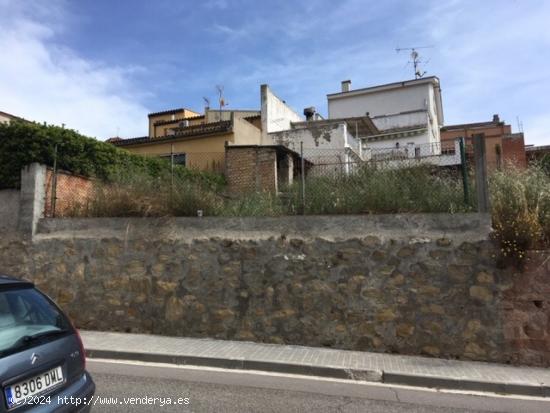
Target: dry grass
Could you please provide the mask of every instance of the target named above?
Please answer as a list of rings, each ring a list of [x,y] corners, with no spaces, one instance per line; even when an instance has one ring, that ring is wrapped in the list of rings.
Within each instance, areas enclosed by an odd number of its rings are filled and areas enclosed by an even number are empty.
[[[525,170],[521,170],[509,165],[505,170],[496,172],[491,177],[490,183],[492,215],[495,241],[499,242],[501,254],[504,259],[509,259],[521,263],[527,250],[534,249],[544,249],[550,247],[550,178],[540,166],[533,166]]]

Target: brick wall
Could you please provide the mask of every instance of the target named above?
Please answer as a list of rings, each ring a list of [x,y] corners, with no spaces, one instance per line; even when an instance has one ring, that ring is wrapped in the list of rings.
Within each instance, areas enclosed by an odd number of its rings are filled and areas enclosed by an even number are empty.
[[[441,136],[442,148],[448,148],[455,139],[459,137],[466,137],[467,151],[471,157],[473,154],[473,135],[484,133],[484,138],[488,170],[491,171],[512,161],[517,167],[525,168],[527,164],[526,161],[523,133],[511,134],[511,125],[490,125],[483,127],[468,128],[467,124],[463,129],[441,130]],[[500,147],[500,155],[499,155],[497,147]]]
[[[263,147],[234,147],[228,146],[226,149],[226,177],[228,184],[229,191],[232,193],[239,193],[256,191],[260,190],[277,192],[277,157],[275,148]]]
[[[524,137],[522,133],[517,134],[513,134],[508,137],[504,137],[502,140],[502,146],[503,160],[506,164],[506,162],[510,162],[521,168],[526,168],[527,164],[524,141]]]
[[[84,205],[94,196],[94,181],[88,178],[78,175],[74,175],[64,171],[57,171],[57,181],[55,193],[56,198],[55,207],[55,216],[60,217],[67,216],[70,210],[72,211],[80,205]],[[54,216],[52,201],[52,195],[54,179],[54,175],[52,170],[48,169],[46,173],[45,192],[46,194],[45,199],[44,216],[49,217]]]

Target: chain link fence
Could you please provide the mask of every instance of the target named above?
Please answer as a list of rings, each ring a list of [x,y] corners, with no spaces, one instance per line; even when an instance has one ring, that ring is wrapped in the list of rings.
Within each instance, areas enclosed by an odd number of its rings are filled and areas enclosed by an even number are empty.
[[[408,212],[456,212],[469,210],[475,205],[469,189],[470,181],[468,173],[462,173],[463,161],[459,145],[454,146],[437,144],[423,145],[408,145],[404,147],[362,147],[360,154],[350,148],[338,149],[303,149],[303,156],[306,163],[302,205],[303,212],[307,214],[342,213],[385,213]],[[469,172],[466,165],[464,171]]]
[[[470,188],[472,181],[467,163],[467,148],[457,144],[439,144],[386,147],[341,148],[337,149],[302,148],[299,152],[277,146],[247,146],[231,148],[225,152],[161,154],[172,166],[156,176],[139,174],[123,169],[115,170],[107,182],[73,175],[54,169],[49,172],[45,215],[51,217],[104,216],[263,216],[298,214],[351,214],[417,212],[459,212],[472,210],[476,204]]]

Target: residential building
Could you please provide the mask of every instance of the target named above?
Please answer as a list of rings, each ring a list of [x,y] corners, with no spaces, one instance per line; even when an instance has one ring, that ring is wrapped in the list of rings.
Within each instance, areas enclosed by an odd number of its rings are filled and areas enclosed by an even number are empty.
[[[441,128],[441,138],[442,146],[444,150],[453,144],[457,138],[464,137],[467,145],[467,152],[471,155],[472,153],[473,135],[483,134],[488,170],[493,170],[501,167],[510,162],[521,168],[525,168],[527,164],[525,152],[524,137],[523,133],[512,133],[511,126],[500,120],[499,114],[494,114],[492,121],[452,125],[447,125]]]
[[[212,109],[206,106],[205,111],[205,115],[206,123],[216,122],[222,120],[229,120],[233,116],[237,117],[246,118],[260,115],[260,110],[245,110],[241,109],[231,110],[225,110]]]
[[[439,131],[444,121],[440,82],[436,76],[357,89],[351,89],[351,80],[341,82],[341,91],[327,95],[328,105],[328,118],[333,119],[369,116],[379,132],[359,137],[362,143],[362,152],[371,149],[377,150],[387,148],[410,148],[422,146],[430,148],[430,154],[436,155],[440,153],[440,136]]]
[[[539,146],[529,145],[525,145],[525,151],[528,163],[531,163],[539,161],[546,157],[550,158],[550,145],[543,145]]]
[[[6,112],[0,111],[0,123],[8,123],[8,124],[13,120],[20,120],[24,121],[24,119],[14,115],[10,114]]]
[[[303,151],[304,157],[311,165],[310,173],[328,173],[327,169],[348,172],[361,161],[360,152],[360,141],[356,138],[359,133],[365,134],[379,131],[368,117],[364,116],[352,118],[330,119],[324,119],[316,113],[315,108],[311,107],[303,109],[306,120],[272,92],[268,85],[261,85],[261,111],[262,145],[282,145],[297,153]]]
[[[258,127],[257,116],[246,117],[241,113],[233,114],[229,112],[228,120],[206,122],[208,115],[197,115],[178,109],[173,111],[166,111],[150,115],[150,132],[154,136],[147,136],[127,139],[113,138],[107,140],[112,144],[136,154],[173,158],[175,162],[195,169],[223,172],[225,163],[225,145],[256,145],[260,143],[261,133]],[[169,117],[164,120],[151,120],[151,119],[157,117]],[[171,115],[175,115],[173,120]]]
[[[149,132],[148,136],[152,138],[155,137],[164,136],[168,135],[170,130],[182,126],[187,126],[201,124],[205,123],[204,116],[194,111],[184,108],[177,108],[148,114],[149,126]]]

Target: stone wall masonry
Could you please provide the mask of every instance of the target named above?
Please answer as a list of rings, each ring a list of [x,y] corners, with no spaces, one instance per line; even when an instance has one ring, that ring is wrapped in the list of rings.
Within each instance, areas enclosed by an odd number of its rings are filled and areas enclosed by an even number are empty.
[[[0,231],[13,231],[17,229],[19,216],[20,200],[20,191],[13,189],[6,189],[4,190],[0,190]]]
[[[525,273],[495,267],[495,248],[487,238],[488,216],[475,214],[443,215],[418,215],[331,217],[297,217],[254,219],[196,218],[159,220],[139,219],[43,220],[33,241],[13,236],[0,238],[0,271],[28,278],[58,301],[81,328],[320,346],[339,348],[550,366],[550,305],[548,291],[550,268],[546,254],[532,261],[533,268]]]

